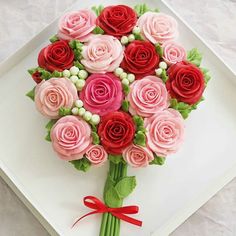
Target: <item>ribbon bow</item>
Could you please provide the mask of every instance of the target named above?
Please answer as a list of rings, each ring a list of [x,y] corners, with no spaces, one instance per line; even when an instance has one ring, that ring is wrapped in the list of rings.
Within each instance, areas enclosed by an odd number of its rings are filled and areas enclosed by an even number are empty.
[[[142,221],[138,220],[128,216],[126,215],[133,214],[137,214],[139,211],[139,207],[137,206],[128,206],[116,208],[112,208],[108,207],[101,201],[97,198],[93,196],[85,196],[83,200],[85,206],[89,208],[93,209],[95,210],[81,217],[77,220],[76,220],[72,226],[72,228],[81,220],[86,217],[90,215],[101,213],[110,213],[114,216],[122,220],[137,226],[142,226]]]

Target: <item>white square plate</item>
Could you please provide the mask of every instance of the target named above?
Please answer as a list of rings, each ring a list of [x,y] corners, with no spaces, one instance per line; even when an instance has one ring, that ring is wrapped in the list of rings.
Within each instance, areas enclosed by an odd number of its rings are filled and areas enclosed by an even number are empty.
[[[175,16],[179,23],[180,36],[179,41],[188,49],[198,47],[204,54],[203,66],[210,69],[212,77],[205,94],[206,101],[199,105],[199,109],[191,114],[186,123],[186,137],[184,145],[176,155],[170,156],[164,166],[152,166],[148,168],[138,170],[129,168],[129,175],[136,175],[138,184],[133,194],[125,201],[124,205],[137,204],[141,207],[138,217],[144,221],[143,227],[139,228],[122,222],[122,228],[121,235],[140,236],[154,235],[165,236],[170,233],[236,175],[236,158],[235,151],[236,129],[236,100],[235,85],[232,79],[234,74],[209,48],[164,2],[147,0],[145,2],[152,7],[159,7],[161,11]],[[75,218],[89,211],[82,203],[83,196],[93,195],[101,198],[107,171],[107,166],[89,171],[85,174],[77,171],[68,163],[58,159],[53,151],[50,144],[44,140],[46,131],[44,127],[47,122],[36,110],[33,103],[23,95],[34,86],[26,70],[37,65],[37,56],[41,48],[48,43],[48,38],[56,32],[58,18],[31,41],[6,61],[0,65],[0,90],[1,98],[0,103],[1,111],[0,122],[1,126],[0,141],[1,146],[0,159],[1,175],[37,217],[52,235],[62,235],[71,236],[76,235],[91,236],[98,235],[101,217],[100,215],[92,216],[84,220],[74,229],[69,229]],[[74,5],[73,9],[85,8],[96,4],[94,0],[80,1]],[[128,1],[102,0],[103,4],[122,3],[134,5],[138,2],[133,0]]]

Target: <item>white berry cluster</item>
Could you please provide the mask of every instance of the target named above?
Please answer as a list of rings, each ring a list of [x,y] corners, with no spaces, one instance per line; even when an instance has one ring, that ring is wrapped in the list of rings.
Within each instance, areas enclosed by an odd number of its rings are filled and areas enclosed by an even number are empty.
[[[100,116],[96,114],[92,114],[90,111],[86,111],[84,107],[83,106],[83,101],[81,100],[76,100],[75,103],[75,107],[71,110],[73,115],[77,115],[81,116],[84,120],[91,123],[95,125],[99,124],[100,120]]]
[[[159,63],[159,68],[155,70],[156,75],[159,76],[162,74],[163,70],[166,70],[167,69],[167,65],[166,62],[162,61]]]
[[[121,44],[126,45],[131,42],[135,40],[135,35],[139,35],[141,31],[139,27],[137,26],[135,26],[133,30],[132,34],[131,34],[127,36],[122,36],[121,41],[120,39],[121,43]]]
[[[69,69],[71,70],[64,70],[63,72],[63,76],[68,78],[76,85],[77,89],[77,90],[81,91],[84,86],[85,86],[85,80],[88,76],[88,72],[85,70],[80,70],[78,67],[74,66],[73,66]]]
[[[115,69],[114,74],[121,79],[122,84],[127,85],[128,85],[134,81],[135,79],[135,75],[130,73],[131,74],[129,74],[125,72],[124,71],[122,68],[119,67]]]

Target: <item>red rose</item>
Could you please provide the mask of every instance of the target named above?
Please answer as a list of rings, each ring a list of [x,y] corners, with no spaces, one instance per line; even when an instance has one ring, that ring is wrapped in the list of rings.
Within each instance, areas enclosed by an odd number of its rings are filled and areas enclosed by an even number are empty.
[[[100,15],[97,19],[97,25],[101,27],[107,34],[120,38],[121,36],[129,34],[132,30],[136,24],[137,20],[137,15],[135,11],[131,8],[127,6],[123,5],[118,5],[116,6],[111,6],[104,8]]]
[[[36,71],[32,74],[33,81],[34,80],[37,84],[40,83],[42,81],[41,74],[40,72]]]
[[[179,101],[187,103],[191,105],[199,101],[202,96],[204,89],[205,89],[204,76],[200,69],[194,65],[190,63],[186,62],[180,62],[173,65],[168,69],[167,73],[169,77],[169,78],[166,83],[167,90],[168,90],[171,96],[171,97],[175,98]]]
[[[139,79],[147,75],[151,75],[155,73],[155,69],[156,69],[158,65],[160,60],[158,55],[155,49],[155,46],[149,42],[135,40],[127,46],[124,52],[124,58],[122,63],[121,66],[124,70],[134,74],[136,75],[137,79]]]
[[[110,113],[102,117],[102,119],[98,128],[98,135],[100,136],[101,142],[101,143],[107,152],[113,154],[121,154],[124,148],[125,148],[131,144],[133,140],[135,133],[135,125],[133,121],[131,116],[126,113],[117,111],[119,112],[116,112]]]
[[[58,71],[62,71],[66,69],[68,69],[73,66],[74,56],[73,50],[69,47],[69,46],[67,41],[60,40],[62,41],[57,41],[47,46],[40,51],[38,58],[38,62],[39,66],[47,70],[52,72],[56,70]]]

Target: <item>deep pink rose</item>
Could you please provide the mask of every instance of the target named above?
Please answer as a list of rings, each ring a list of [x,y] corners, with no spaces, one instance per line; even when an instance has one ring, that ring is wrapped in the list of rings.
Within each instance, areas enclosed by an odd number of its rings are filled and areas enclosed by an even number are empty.
[[[91,145],[86,152],[86,158],[94,165],[95,165],[99,166],[103,164],[107,161],[108,155],[103,146],[99,145]]]

